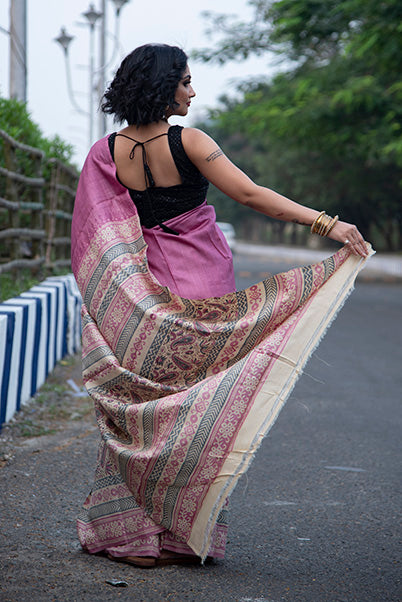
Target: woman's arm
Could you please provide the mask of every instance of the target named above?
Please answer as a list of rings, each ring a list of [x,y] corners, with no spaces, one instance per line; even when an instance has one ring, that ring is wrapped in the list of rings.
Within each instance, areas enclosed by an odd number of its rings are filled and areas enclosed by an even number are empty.
[[[183,145],[189,158],[209,181],[227,195],[242,204],[271,217],[281,220],[310,226],[319,215],[318,211],[299,204],[281,195],[270,189],[257,185],[228,159],[213,139],[200,130],[192,128],[184,128],[182,132]],[[356,226],[338,220],[327,237],[345,244],[349,244],[354,253],[363,256],[368,255],[364,240]]]

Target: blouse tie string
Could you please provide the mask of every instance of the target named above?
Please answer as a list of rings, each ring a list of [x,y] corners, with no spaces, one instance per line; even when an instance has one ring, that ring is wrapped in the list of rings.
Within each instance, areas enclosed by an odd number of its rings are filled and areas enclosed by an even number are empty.
[[[142,157],[144,169],[145,181],[147,187],[155,187],[155,182],[152,175],[150,168],[148,164],[147,155],[145,146],[143,142],[135,142],[137,143],[133,146],[129,155],[130,160],[133,160],[135,155],[135,150],[139,145],[142,150]]]

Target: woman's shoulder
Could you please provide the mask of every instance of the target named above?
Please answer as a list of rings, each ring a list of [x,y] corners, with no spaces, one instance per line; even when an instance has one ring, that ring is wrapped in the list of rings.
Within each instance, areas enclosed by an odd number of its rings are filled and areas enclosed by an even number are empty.
[[[217,147],[217,144],[208,134],[197,128],[186,127],[182,129],[182,140],[183,146],[186,152],[190,158],[194,156],[204,156],[205,152],[213,146]]]
[[[112,158],[110,153],[109,138],[109,134],[100,139],[95,142],[90,149],[86,159],[95,159],[103,161],[108,163],[112,161]]]
[[[183,127],[181,131],[182,131],[182,139],[190,142],[206,140],[211,140],[210,136],[209,136],[204,132],[201,130],[197,128],[187,127]]]
[[[186,127],[179,125],[171,125],[169,128],[168,133],[178,135],[183,139],[190,140],[196,140],[201,138],[207,136],[203,131],[197,128]]]

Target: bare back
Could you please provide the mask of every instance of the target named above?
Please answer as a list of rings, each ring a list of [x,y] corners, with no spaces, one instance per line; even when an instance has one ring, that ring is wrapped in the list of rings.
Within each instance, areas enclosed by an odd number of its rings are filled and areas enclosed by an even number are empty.
[[[127,133],[127,129],[118,133],[115,140],[114,159],[116,165],[117,175],[121,183],[129,189],[143,191],[146,187],[144,168],[144,153],[156,187],[169,187],[182,184],[182,179],[178,171],[170,149],[167,132],[160,132],[147,137],[145,132],[139,132],[132,136],[132,132]]]

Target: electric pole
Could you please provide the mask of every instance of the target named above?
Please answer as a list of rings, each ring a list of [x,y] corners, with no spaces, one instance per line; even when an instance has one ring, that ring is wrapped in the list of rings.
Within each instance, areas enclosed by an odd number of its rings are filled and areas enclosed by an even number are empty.
[[[15,98],[23,102],[27,102],[27,74],[26,51],[26,0],[10,0],[10,29],[9,33],[10,41],[10,62],[9,85],[9,92],[10,98]]]

